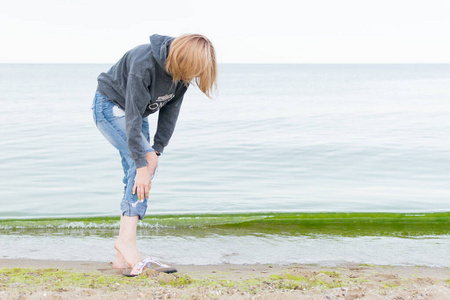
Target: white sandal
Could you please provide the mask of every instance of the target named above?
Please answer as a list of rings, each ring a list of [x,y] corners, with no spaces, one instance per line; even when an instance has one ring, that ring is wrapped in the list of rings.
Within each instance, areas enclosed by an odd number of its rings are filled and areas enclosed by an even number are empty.
[[[143,260],[135,265],[133,269],[132,270],[128,272],[124,272],[122,275],[129,277],[134,277],[139,275],[148,267],[152,268],[151,267],[152,263],[160,267],[154,269],[159,272],[169,273],[173,273],[177,272],[177,269],[169,266],[169,265],[164,264],[156,260],[153,257],[149,256]]]

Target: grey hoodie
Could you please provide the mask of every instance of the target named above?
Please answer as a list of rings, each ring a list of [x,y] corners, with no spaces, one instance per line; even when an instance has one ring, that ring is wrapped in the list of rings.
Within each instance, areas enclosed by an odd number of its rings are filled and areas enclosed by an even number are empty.
[[[158,123],[153,142],[153,149],[161,153],[167,145],[174,131],[183,98],[187,88],[182,82],[175,84],[171,75],[166,72],[166,60],[170,45],[175,38],[158,35],[151,35],[149,44],[140,45],[128,51],[109,71],[98,76],[98,91],[109,98],[125,111],[127,141],[131,156],[137,168],[146,166],[145,151],[141,142],[141,136],[142,118],[159,111]]]

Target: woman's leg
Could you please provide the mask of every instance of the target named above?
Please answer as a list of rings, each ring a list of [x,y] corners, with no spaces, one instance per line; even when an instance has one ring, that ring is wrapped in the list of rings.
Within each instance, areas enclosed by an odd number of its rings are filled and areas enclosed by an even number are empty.
[[[141,261],[142,259],[137,246],[136,233],[137,225],[139,217],[137,216],[127,216],[121,215],[119,235],[114,244],[115,249],[120,253],[125,261],[130,267],[134,267],[137,263]]]
[[[132,217],[121,215],[121,220],[120,225],[119,236],[114,245],[117,251],[115,259],[114,258],[113,268],[128,268],[129,264],[126,262],[135,261],[136,251],[138,255],[139,254],[137,250],[136,237],[136,231],[138,219],[138,216],[136,216],[136,221],[129,221],[129,218],[135,218]],[[129,170],[129,167],[127,163],[127,156],[121,152],[122,164],[126,175]],[[149,166],[154,165],[154,161],[149,152],[146,157],[149,164]],[[127,250],[122,249],[121,245],[124,241],[128,246]],[[122,254],[123,251],[127,251],[131,253],[128,254]],[[152,172],[155,169],[151,169]],[[125,193],[127,188],[125,187]],[[124,183],[127,184],[126,180]],[[126,257],[124,256],[129,255]]]
[[[113,268],[120,269],[124,268],[128,268],[129,266],[124,257],[119,250],[118,252],[117,250],[116,255],[113,264]],[[128,181],[127,176],[128,171],[130,167],[128,164],[126,155],[119,151],[121,158],[121,163],[123,168],[124,174],[123,182],[124,184],[124,193],[126,192],[127,184]],[[120,225],[121,229],[122,225]]]
[[[112,145],[118,149],[121,155],[125,174],[124,183],[126,182],[124,193],[124,197],[121,203],[122,212],[121,216],[119,236],[113,245],[117,251],[116,257],[113,264],[113,268],[123,268],[128,266],[132,267],[141,260],[136,241],[136,231],[138,220],[144,217],[147,205],[147,199],[143,202],[138,202],[137,196],[131,193],[132,186],[134,185],[135,169],[134,163],[130,156],[126,138],[124,114],[115,114],[113,108],[117,111],[117,107],[105,97],[97,93],[93,106],[94,110],[94,118],[98,128]],[[141,135],[147,151],[152,151],[148,141],[148,131]]]

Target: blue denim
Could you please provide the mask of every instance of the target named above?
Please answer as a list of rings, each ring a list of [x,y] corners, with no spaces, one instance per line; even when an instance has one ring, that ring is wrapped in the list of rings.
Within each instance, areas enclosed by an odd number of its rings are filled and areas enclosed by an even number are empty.
[[[93,113],[93,117],[97,127],[105,137],[120,153],[124,176],[123,181],[124,185],[124,195],[120,205],[122,214],[126,216],[139,216],[140,221],[144,218],[147,207],[147,198],[139,201],[136,193],[133,195],[132,191],[134,184],[136,173],[135,164],[131,157],[127,143],[127,139],[125,125],[125,112],[120,107],[115,104],[107,97],[96,91],[92,105]],[[146,153],[154,150],[150,145],[149,128],[148,119],[143,117],[141,131],[142,143]]]

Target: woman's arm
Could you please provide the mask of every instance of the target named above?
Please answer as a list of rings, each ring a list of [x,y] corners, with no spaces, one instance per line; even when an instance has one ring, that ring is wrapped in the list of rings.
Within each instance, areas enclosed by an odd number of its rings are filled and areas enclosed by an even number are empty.
[[[152,148],[159,153],[163,153],[164,149],[168,144],[171,137],[174,131],[180,110],[184,95],[187,89],[184,85],[177,94],[175,98],[170,101],[164,106],[160,109],[159,114],[158,121],[157,130],[154,137],[154,144]]]
[[[131,73],[128,76],[126,92],[125,111],[126,130],[128,147],[130,151],[130,155],[135,164],[136,170],[135,182],[133,188],[133,194],[137,193],[138,199],[143,200],[148,197],[151,186],[151,175],[147,167],[149,163],[148,163],[145,150],[142,144],[141,132],[142,124],[142,116],[145,111],[147,103],[150,103],[150,94],[146,85],[141,77]]]
[[[147,166],[146,153],[144,148],[142,145],[141,135],[142,121],[142,116],[145,112],[146,106],[150,101],[150,94],[146,85],[142,77],[130,73],[128,77],[126,92],[125,111],[126,128],[128,148],[129,148],[131,157],[135,163],[136,169]]]

